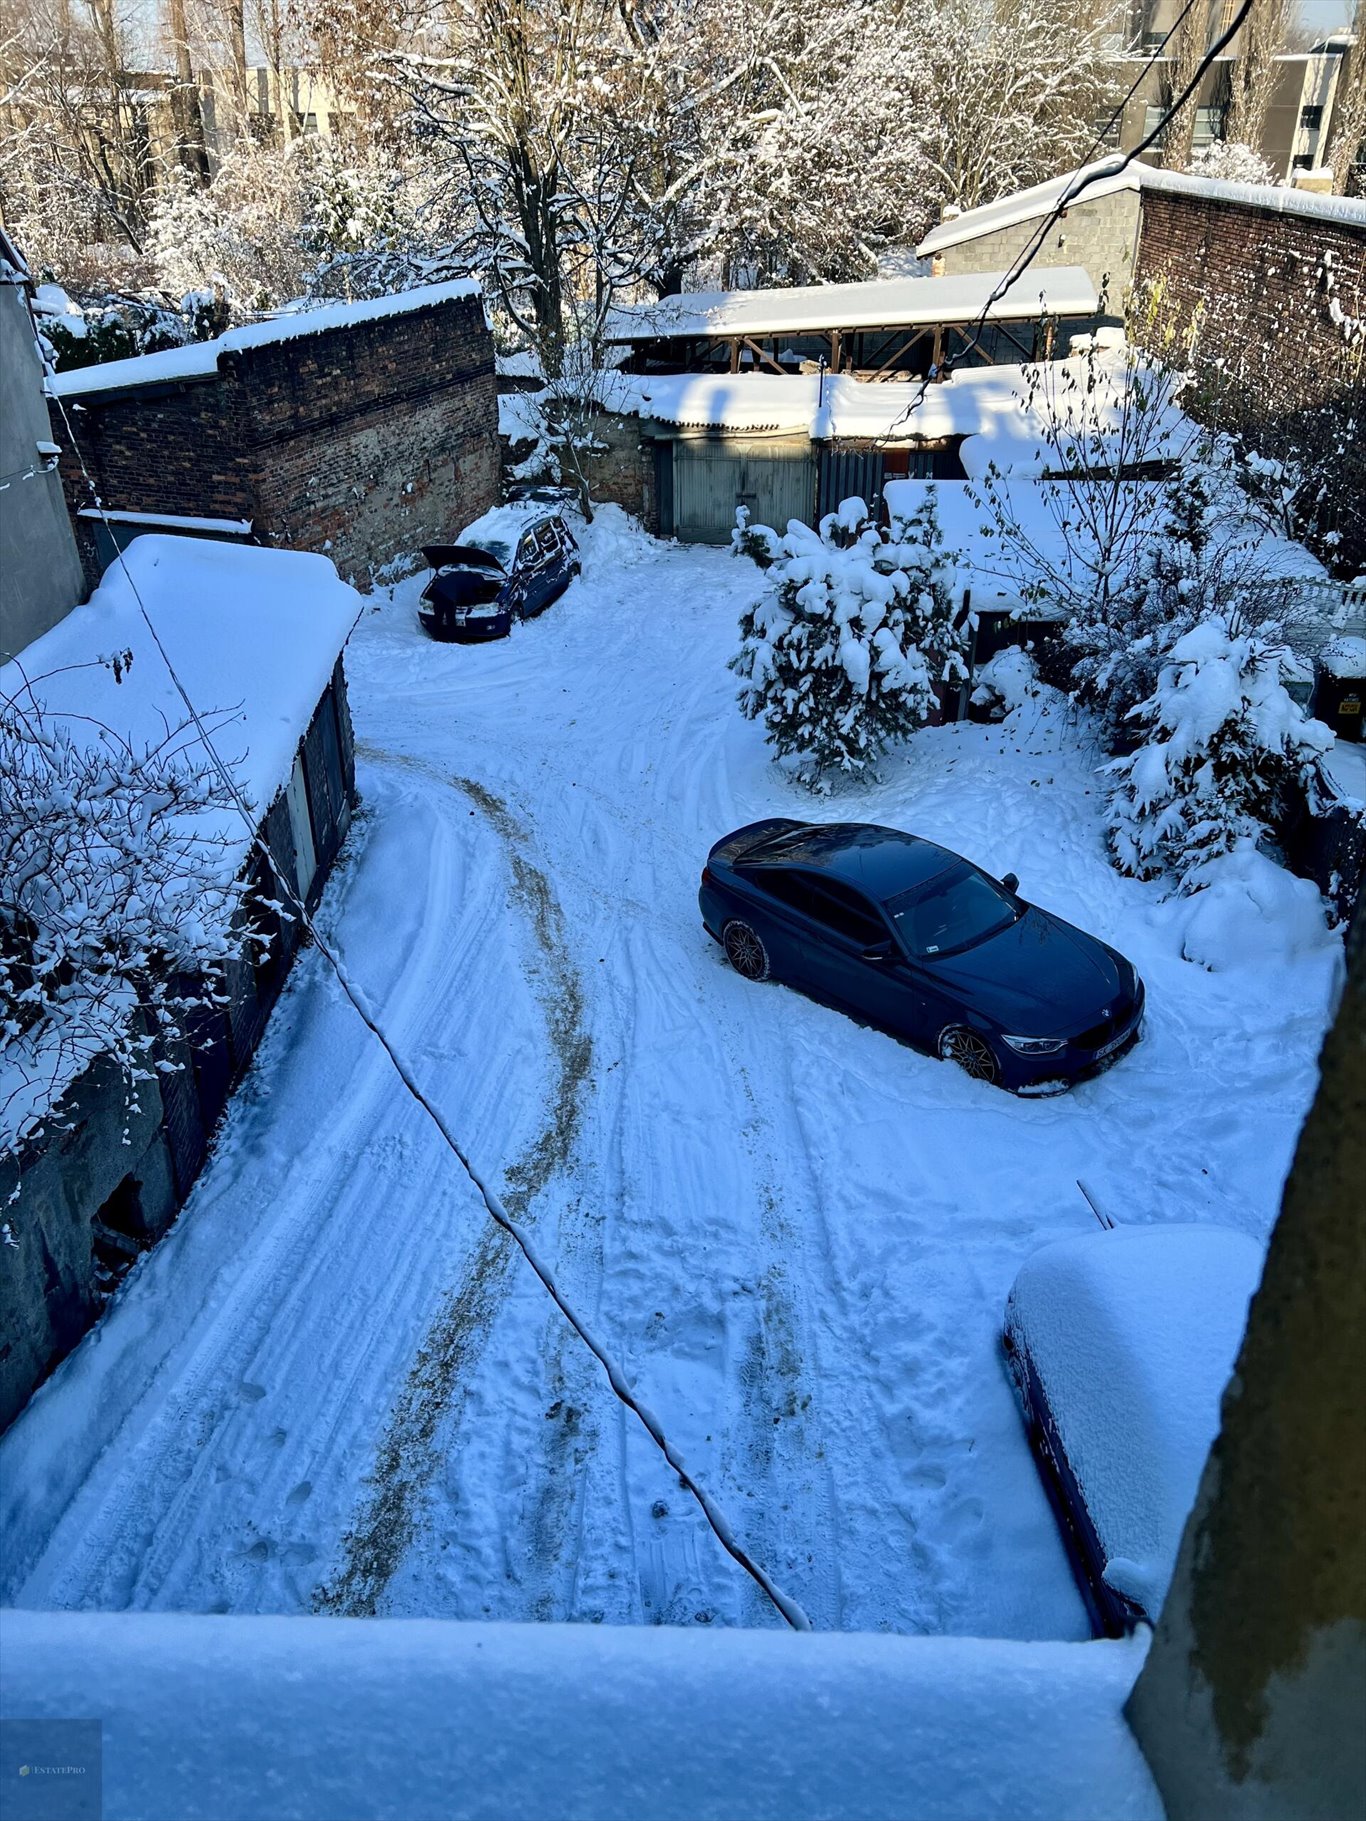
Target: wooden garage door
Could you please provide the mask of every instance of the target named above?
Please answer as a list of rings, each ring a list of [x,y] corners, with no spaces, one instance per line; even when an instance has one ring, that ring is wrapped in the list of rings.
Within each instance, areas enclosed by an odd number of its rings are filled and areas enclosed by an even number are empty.
[[[674,444],[673,494],[674,506],[674,533],[681,541],[722,544],[729,543],[738,505],[748,506],[752,520],[783,530],[791,518],[810,524],[815,506],[816,467],[811,450],[781,450],[763,445],[679,441]]]

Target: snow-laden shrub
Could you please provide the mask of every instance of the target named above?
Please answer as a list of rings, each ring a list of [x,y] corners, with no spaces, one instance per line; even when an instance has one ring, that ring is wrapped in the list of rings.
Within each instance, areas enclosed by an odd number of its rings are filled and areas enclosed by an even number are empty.
[[[1173,644],[1153,692],[1132,714],[1143,741],[1136,751],[1106,767],[1114,780],[1109,807],[1109,841],[1119,870],[1145,879],[1168,874],[1180,892],[1199,891],[1203,870],[1213,859],[1272,834],[1285,791],[1306,778],[1315,760],[1334,742],[1325,725],[1307,718],[1282,685],[1280,649],[1255,633],[1236,633],[1223,618],[1202,621]]]
[[[906,737],[927,722],[937,706],[937,688],[955,686],[966,678],[962,629],[955,627],[939,528],[932,505],[913,521],[888,529],[874,523],[863,501],[851,498],[822,520],[818,531],[793,521],[782,536],[768,527],[750,525],[743,509],[738,515],[733,547],[766,568],[769,586],[741,618],[742,647],[730,665],[744,681],[739,700],[745,717],[760,721],[781,762],[813,789],[826,789],[833,773],[859,773],[893,741]]]
[[[1216,973],[1239,967],[1285,966],[1336,945],[1325,914],[1324,900],[1313,882],[1290,873],[1246,841],[1199,869],[1198,889],[1178,914],[1177,929],[1183,958]]]
[[[1213,141],[1195,154],[1186,167],[1187,174],[1216,180],[1262,186],[1276,185],[1279,180],[1274,167],[1251,146],[1240,142]]]
[[[229,960],[261,946],[227,837],[218,831],[235,811],[233,793],[189,726],[169,727],[161,744],[138,752],[115,732],[50,717],[28,687],[0,703],[0,1150],[32,1134],[53,1114],[68,1086],[99,1057],[112,1056],[131,1085],[166,1067],[165,1044],[183,1036],[200,1007],[223,1004],[222,975]],[[131,656],[107,660],[116,675]]]
[[[180,346],[214,336],[227,326],[226,307],[212,293],[189,292],[177,306],[170,298],[153,291],[127,293],[82,291],[74,297],[54,283],[39,285],[34,298],[34,313],[39,331],[57,371],[65,371]]]
[[[1039,694],[1041,688],[1034,660],[1028,652],[1018,647],[1005,647],[977,671],[971,702],[976,707],[987,709],[995,719],[1003,718]]]

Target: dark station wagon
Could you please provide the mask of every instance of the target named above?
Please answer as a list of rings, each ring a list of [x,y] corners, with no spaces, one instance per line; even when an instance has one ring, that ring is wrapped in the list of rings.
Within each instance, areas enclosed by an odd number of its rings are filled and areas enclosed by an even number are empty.
[[[481,640],[507,636],[515,621],[535,617],[563,593],[580,568],[577,544],[562,516],[534,503],[497,507],[468,528],[456,544],[427,546],[422,554],[434,573],[422,594],[418,610],[419,621],[435,638]]]

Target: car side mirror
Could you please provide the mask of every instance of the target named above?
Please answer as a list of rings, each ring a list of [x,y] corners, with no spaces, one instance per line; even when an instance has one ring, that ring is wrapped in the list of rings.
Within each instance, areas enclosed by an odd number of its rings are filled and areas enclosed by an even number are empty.
[[[1013,893],[1017,892],[1019,887],[1019,878],[1015,873],[1011,872],[1005,875],[1001,882],[1006,890]]]
[[[866,947],[861,954],[861,959],[873,963],[887,963],[893,960],[895,955],[895,945],[889,939]]]

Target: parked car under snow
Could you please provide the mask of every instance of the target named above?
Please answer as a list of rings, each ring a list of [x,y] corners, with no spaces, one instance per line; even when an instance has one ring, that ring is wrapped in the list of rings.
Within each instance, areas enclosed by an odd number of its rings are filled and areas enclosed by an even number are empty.
[[[466,529],[456,544],[424,547],[423,556],[435,573],[420,597],[419,621],[435,638],[472,640],[507,636],[515,620],[535,617],[563,593],[580,569],[577,544],[564,519],[538,502],[518,502],[493,509]]]
[[[1053,1094],[1111,1064],[1140,1040],[1146,991],[1134,967],[1116,950],[1020,897],[1013,874],[999,881],[950,850],[898,830],[863,824],[810,824],[773,817],[733,832],[711,847],[698,891],[703,923],[736,970],[752,981],[776,978],[963,1068],[970,1076],[1024,1094]]]
[[[1219,1421],[1222,1396],[1233,1369],[1264,1260],[1263,1248],[1244,1234],[1212,1225],[1150,1225],[1092,1232],[1046,1246],[1024,1263],[1008,1299],[1002,1344],[1032,1446],[1097,1635],[1121,1636],[1141,1621],[1156,1622],[1170,1582],[1179,1543]]]

